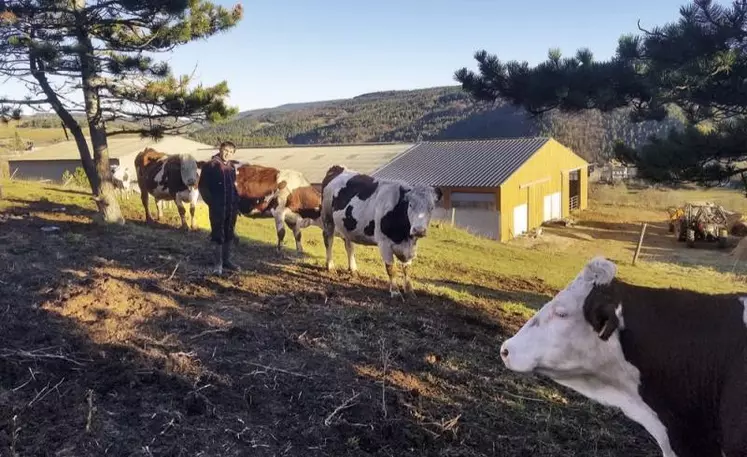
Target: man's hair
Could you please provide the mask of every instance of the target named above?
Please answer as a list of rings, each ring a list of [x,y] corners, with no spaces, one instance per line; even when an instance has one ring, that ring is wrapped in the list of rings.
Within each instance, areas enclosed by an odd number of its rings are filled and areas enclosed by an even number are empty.
[[[229,141],[225,141],[220,144],[219,149],[222,152],[226,150],[230,150],[231,152],[235,152],[236,148],[235,144]]]

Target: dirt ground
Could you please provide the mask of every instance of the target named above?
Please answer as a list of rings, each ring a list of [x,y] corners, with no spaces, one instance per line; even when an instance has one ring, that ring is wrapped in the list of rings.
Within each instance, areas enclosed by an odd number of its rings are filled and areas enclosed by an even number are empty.
[[[90,223],[90,213],[84,208],[18,199],[0,218],[0,456],[486,456],[656,456],[657,448],[642,430],[613,411],[588,402],[548,382],[516,376],[504,370],[496,352],[500,342],[523,322],[523,318],[486,303],[470,306],[424,292],[408,303],[390,302],[385,283],[370,278],[328,273],[302,259],[279,258],[270,246],[242,240],[237,256],[246,273],[220,278],[205,273],[211,259],[205,232],[182,233],[171,227],[151,228],[133,222],[124,227],[101,227]],[[542,282],[518,277],[493,278],[494,287],[545,297],[556,291]],[[52,224],[60,231],[42,231]]]
[[[678,241],[675,235],[669,232],[666,210],[646,209],[606,205],[595,203],[589,209],[574,216],[575,225],[568,227],[543,227],[541,236],[537,238],[526,237],[517,240],[513,243],[528,248],[577,252],[588,256],[600,253],[625,263],[631,262],[638,242],[643,224],[647,224],[639,260],[645,262],[655,262],[670,263],[688,266],[709,267],[721,272],[747,274],[747,260],[736,262],[736,258],[729,255],[742,238],[730,235],[726,248],[719,248],[716,242],[698,241],[694,248],[687,247],[686,243]]]

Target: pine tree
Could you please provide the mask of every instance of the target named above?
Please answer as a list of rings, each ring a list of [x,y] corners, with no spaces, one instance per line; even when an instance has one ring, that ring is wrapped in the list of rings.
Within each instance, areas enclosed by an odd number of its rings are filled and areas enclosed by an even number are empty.
[[[643,148],[620,144],[615,149],[617,157],[639,166],[639,172],[654,180],[675,181],[689,180],[711,185],[747,171],[743,163],[747,158],[747,111],[747,0],[735,0],[729,8],[709,0],[698,0],[680,9],[680,20],[647,31],[639,26],[640,34],[621,36],[615,57],[607,61],[595,61],[589,49],[580,49],[574,57],[563,58],[558,50],[550,50],[547,61],[533,67],[524,62],[513,61],[505,63],[483,50],[476,53],[478,72],[463,68],[455,72],[455,78],[472,97],[485,101],[504,100],[537,115],[550,111],[577,112],[597,109],[606,112],[629,106],[632,121],[660,120],[681,114],[689,126],[662,138],[654,138]]]
[[[103,219],[108,222],[123,222],[111,179],[107,140],[109,136],[127,133],[155,137],[181,132],[191,124],[219,121],[237,112],[225,104],[228,88],[225,81],[212,87],[194,86],[189,76],[175,77],[166,63],[155,61],[154,56],[195,40],[204,39],[234,27],[243,16],[240,5],[230,10],[203,0],[0,0],[0,75],[23,81],[31,91],[24,99],[10,99],[0,96],[0,119],[20,118],[22,106],[39,109],[51,107],[75,140],[93,195]],[[107,132],[107,124],[123,120],[135,127]],[[82,112],[85,119],[82,126],[74,116]],[[83,134],[85,127],[89,133],[92,151]]]

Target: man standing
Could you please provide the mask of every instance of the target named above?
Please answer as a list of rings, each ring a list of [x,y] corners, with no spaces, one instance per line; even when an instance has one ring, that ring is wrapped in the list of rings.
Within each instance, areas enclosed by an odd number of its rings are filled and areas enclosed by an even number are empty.
[[[223,269],[231,271],[240,271],[240,268],[231,262],[230,257],[231,246],[235,236],[234,230],[236,221],[239,197],[235,186],[236,176],[236,171],[230,158],[235,154],[235,145],[231,142],[221,142],[218,152],[206,163],[202,167],[198,188],[203,199],[209,208],[209,217],[211,228],[211,241],[216,243],[216,262],[214,272],[219,275],[223,273]]]

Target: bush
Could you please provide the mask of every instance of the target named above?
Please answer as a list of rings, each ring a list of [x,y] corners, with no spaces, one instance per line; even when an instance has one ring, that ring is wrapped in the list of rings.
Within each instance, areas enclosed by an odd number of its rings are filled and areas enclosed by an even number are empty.
[[[88,179],[83,168],[81,167],[76,167],[74,173],[70,173],[67,169],[63,174],[62,179],[63,184],[72,185],[75,187],[90,187]]]

